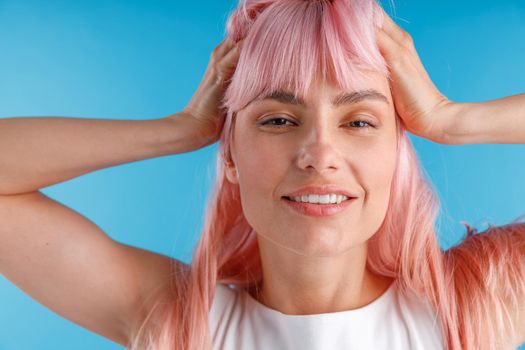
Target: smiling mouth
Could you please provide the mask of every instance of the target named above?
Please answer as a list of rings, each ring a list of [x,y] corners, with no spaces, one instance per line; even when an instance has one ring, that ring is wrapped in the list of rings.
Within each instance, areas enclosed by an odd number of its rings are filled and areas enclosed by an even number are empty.
[[[283,205],[290,208],[294,212],[304,216],[321,218],[319,217],[329,217],[343,212],[347,209],[356,198],[351,197],[342,201],[338,203],[322,203],[298,202],[295,201],[290,198],[291,197],[285,196],[280,197],[285,201]]]
[[[304,202],[300,201],[300,202],[292,200],[290,197],[286,196],[282,196],[282,198],[295,203],[312,204],[323,205],[327,205],[331,204],[333,205],[338,203],[318,203]],[[341,203],[354,199],[356,198],[354,197],[348,197],[348,198],[341,201]]]

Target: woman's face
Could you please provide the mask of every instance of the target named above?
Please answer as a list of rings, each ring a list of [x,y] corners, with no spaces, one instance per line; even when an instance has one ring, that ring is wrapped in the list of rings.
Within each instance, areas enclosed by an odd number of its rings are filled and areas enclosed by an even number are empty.
[[[226,170],[228,180],[239,185],[242,206],[246,219],[261,238],[301,255],[312,256],[325,256],[336,255],[366,242],[379,228],[386,214],[396,155],[396,135],[395,112],[387,79],[377,73],[369,73],[365,84],[338,106],[332,105],[332,101],[343,92],[332,85],[313,85],[307,96],[302,97],[305,105],[295,101],[285,94],[277,94],[277,99],[264,99],[254,100],[243,109],[237,112],[231,150],[233,165]],[[321,217],[302,214],[292,208],[283,197],[305,186],[332,184],[358,197],[347,205],[343,211],[334,215]]]

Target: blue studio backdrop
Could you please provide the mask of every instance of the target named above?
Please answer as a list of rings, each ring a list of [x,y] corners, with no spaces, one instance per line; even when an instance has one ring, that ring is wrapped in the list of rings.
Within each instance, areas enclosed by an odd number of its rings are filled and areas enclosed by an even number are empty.
[[[200,82],[212,50],[223,40],[226,17],[236,5],[236,0],[167,1],[115,0],[66,1],[0,0],[0,117],[35,116],[62,116],[117,119],[155,119],[178,112],[186,105]],[[43,189],[43,193],[79,212],[94,222],[115,240],[168,255],[188,263],[201,232],[205,203],[214,178],[217,143],[196,151],[146,160],[104,169]],[[452,100],[471,103],[525,92],[525,4],[524,0],[470,1],[434,0],[430,1],[405,0],[396,2],[397,23],[411,33],[420,56],[436,86]],[[440,245],[445,249],[457,243],[465,234],[464,220],[482,231],[490,223],[502,226],[525,212],[525,145],[441,145],[410,135],[426,172],[438,191],[442,205],[437,227]],[[65,319],[42,306],[4,277],[0,276],[0,350],[122,349],[122,347]],[[384,1],[385,8],[392,14],[390,4]]]

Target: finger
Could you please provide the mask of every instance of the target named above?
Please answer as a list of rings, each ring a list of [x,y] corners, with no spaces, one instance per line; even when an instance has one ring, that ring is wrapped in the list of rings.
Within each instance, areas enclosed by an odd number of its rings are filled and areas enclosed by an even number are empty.
[[[226,37],[219,45],[215,47],[213,51],[213,55],[218,59],[220,59],[226,55],[235,45],[234,41],[229,37]]]
[[[422,79],[430,80],[428,74],[421,61],[417,52],[414,47],[410,48],[401,45],[379,28],[376,32],[376,36],[379,49],[381,53],[384,57],[393,75],[401,74],[400,70],[413,69],[417,70],[417,76]]]
[[[403,53],[403,47],[383,30],[379,28],[376,28],[376,37],[379,49],[381,53],[389,63],[400,57]]]
[[[382,9],[383,16],[382,29],[390,36],[395,40],[400,41],[401,41],[402,35],[402,30],[387,13],[383,10]]]
[[[234,45],[226,54],[222,59],[220,62],[226,66],[231,66],[236,64],[241,52],[241,46],[239,45]]]
[[[231,50],[227,52],[225,56],[217,62],[217,71],[219,76],[219,80],[224,81],[229,79],[233,74],[237,65],[240,56],[241,50],[241,45],[235,45]]]
[[[239,46],[240,49],[242,49],[244,45],[245,39],[244,37],[243,39],[239,40],[235,45]]]
[[[218,66],[222,69],[220,70],[229,71],[235,68],[238,62],[238,60],[240,56],[241,49],[237,46],[236,46],[230,50],[218,63]]]
[[[397,25],[394,21],[385,11],[381,9],[383,14],[383,19],[382,28],[388,36],[389,36],[399,44],[405,46],[410,45],[411,38],[408,32],[407,32]]]

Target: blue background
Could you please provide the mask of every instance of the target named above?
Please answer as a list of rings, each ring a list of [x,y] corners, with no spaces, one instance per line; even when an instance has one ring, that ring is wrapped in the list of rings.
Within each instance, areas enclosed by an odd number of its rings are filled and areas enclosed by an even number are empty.
[[[204,0],[200,1],[54,1],[0,0],[0,117],[31,116],[63,116],[117,119],[155,119],[178,112],[186,105],[200,82],[212,50],[223,39],[225,20],[237,1]],[[135,162],[101,170],[46,188],[42,192],[73,208],[96,223],[115,240],[165,254],[189,262],[202,226],[204,205],[213,179],[217,144],[193,152]],[[412,34],[420,56],[436,86],[452,100],[471,102],[493,99],[525,91],[525,2],[521,0],[491,1],[430,1],[406,0],[396,2],[397,22]],[[428,177],[435,184],[443,204],[437,227],[441,246],[446,249],[460,240],[466,229],[459,223],[462,219],[482,230],[490,223],[502,226],[525,212],[525,145],[440,145],[411,135]],[[73,349],[118,349],[122,347],[51,312],[22,292],[4,277],[0,277],[0,350]]]

